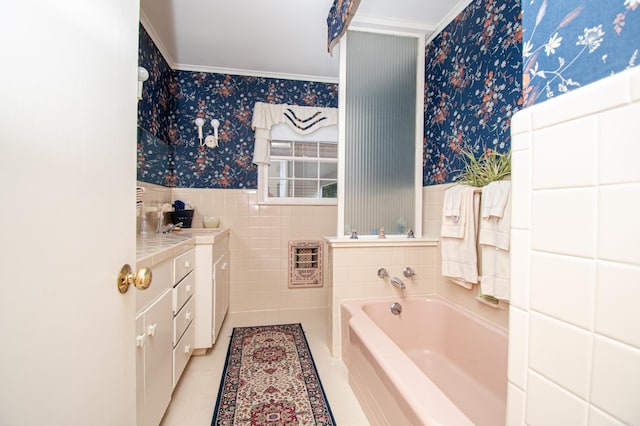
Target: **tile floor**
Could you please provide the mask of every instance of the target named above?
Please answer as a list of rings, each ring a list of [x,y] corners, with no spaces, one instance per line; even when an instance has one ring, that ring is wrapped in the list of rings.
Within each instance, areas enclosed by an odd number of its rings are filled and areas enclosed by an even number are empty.
[[[240,313],[229,313],[223,325],[216,345],[204,355],[192,357],[173,395],[171,403],[162,422],[162,426],[207,426],[211,424],[212,417],[229,341],[233,327],[274,324],[295,323],[300,322],[304,330],[324,388],[337,425],[360,426],[369,425],[348,383],[347,371],[342,360],[331,356],[326,342],[327,330],[327,312],[323,309],[304,310]]]

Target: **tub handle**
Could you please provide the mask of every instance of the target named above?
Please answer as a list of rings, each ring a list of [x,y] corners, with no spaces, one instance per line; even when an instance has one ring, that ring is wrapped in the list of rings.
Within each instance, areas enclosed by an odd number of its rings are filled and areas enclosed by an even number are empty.
[[[403,270],[403,274],[405,278],[410,278],[416,275],[415,271],[410,267],[405,267]]]
[[[377,272],[377,276],[382,279],[389,277],[389,275],[386,269],[384,268],[379,268]]]

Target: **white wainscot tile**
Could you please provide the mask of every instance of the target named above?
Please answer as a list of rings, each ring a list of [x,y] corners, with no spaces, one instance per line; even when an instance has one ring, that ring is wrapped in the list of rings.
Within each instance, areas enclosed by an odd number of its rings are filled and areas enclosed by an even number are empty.
[[[532,245],[534,249],[552,252],[594,258],[596,253],[597,192],[595,188],[554,190],[535,191],[533,195],[532,216]]]
[[[598,224],[599,233],[598,238],[599,257],[608,260],[631,263],[640,265],[640,222],[637,217],[640,210],[640,184],[633,185],[619,185],[608,187],[601,187],[600,192]]]
[[[512,118],[511,127],[511,133],[513,136],[518,135],[523,133],[527,133],[531,131],[531,115],[530,108],[526,108],[515,113]]]
[[[534,130],[582,117],[617,107],[625,104],[630,100],[629,89],[629,77],[622,73],[595,82],[543,103],[536,105],[536,109],[532,111],[532,125]]]
[[[531,211],[531,197],[532,193],[531,188],[531,150],[512,152],[512,227],[514,228],[527,229],[530,227]]]
[[[557,125],[534,132],[532,147],[534,170],[532,177],[534,189],[549,188],[562,188],[569,187],[590,186],[596,184],[597,128],[597,117],[586,117],[581,119]]]
[[[512,152],[517,152],[523,150],[530,150],[532,143],[532,132],[526,132],[528,133],[513,134],[511,141],[511,148]]]
[[[640,425],[640,350],[616,341],[603,337],[596,337],[594,353],[591,393],[591,402],[598,407],[626,423],[632,425]]]
[[[525,411],[525,394],[522,390],[510,383],[509,382],[507,390],[507,403],[506,426],[520,426],[525,424],[525,419],[524,415]]]
[[[528,387],[526,409],[527,426],[586,426],[588,414],[588,406],[586,402],[541,376],[531,371],[528,378]]]
[[[598,266],[596,293],[595,328],[597,332],[622,341],[640,348],[640,310],[637,305],[640,300],[640,267],[606,262],[601,262]]]
[[[529,315],[527,312],[510,305],[509,320],[508,371],[508,375],[509,381],[522,389],[526,389],[527,362],[527,357],[529,342]]]
[[[530,232],[516,229],[512,229],[511,234],[510,253],[511,251],[511,277],[510,300],[510,304],[521,308],[527,310],[529,306],[530,272]]]
[[[593,298],[596,282],[596,268],[595,261],[575,257],[533,252],[531,262],[531,283],[530,300],[531,308],[557,318],[587,329],[591,327],[593,320]]]
[[[637,139],[640,134],[640,103],[635,103],[600,114],[599,136],[600,140],[599,147],[599,177],[600,183],[623,183],[640,181],[640,167],[638,167],[638,158],[640,158],[640,144]]]
[[[529,366],[537,372],[586,400],[588,396],[589,380],[593,339],[593,334],[572,325],[542,315],[532,314],[530,320]]]
[[[623,426],[625,424],[606,413],[591,405],[589,413],[589,426]]]

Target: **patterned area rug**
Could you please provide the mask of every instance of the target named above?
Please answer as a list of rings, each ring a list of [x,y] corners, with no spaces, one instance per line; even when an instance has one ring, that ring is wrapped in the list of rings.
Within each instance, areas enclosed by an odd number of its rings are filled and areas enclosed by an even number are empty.
[[[245,426],[336,425],[323,389],[305,336],[300,324],[281,325],[246,327],[234,328],[220,385],[212,425]]]

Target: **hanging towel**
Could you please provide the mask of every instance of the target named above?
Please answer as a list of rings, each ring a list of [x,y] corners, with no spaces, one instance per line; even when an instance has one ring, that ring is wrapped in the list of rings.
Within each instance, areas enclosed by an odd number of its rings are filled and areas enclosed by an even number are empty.
[[[455,185],[446,190],[444,194],[442,222],[441,227],[441,236],[444,237],[463,238],[465,229],[466,217],[461,215],[462,201],[462,195],[465,189],[465,185]]]
[[[460,214],[459,221],[445,224],[445,219],[451,220],[451,216],[444,216],[444,206],[443,210],[443,226],[441,230],[441,241],[442,275],[448,278],[455,283],[469,289],[478,282],[477,247],[476,231],[477,227],[477,217],[479,210],[479,196],[473,187],[465,185],[458,185],[461,192]]]
[[[511,212],[510,181],[491,182],[483,190],[482,205],[487,204],[491,206],[498,206],[504,202],[504,206],[497,217],[494,213],[487,217],[482,217],[480,221],[479,241],[481,252],[481,277],[480,281],[482,294],[489,295],[501,300],[509,300],[510,294],[510,242]]]
[[[492,216],[500,218],[503,217],[503,213],[506,206],[510,191],[511,185],[511,181],[506,180],[503,180],[490,183],[483,188],[482,193],[481,218],[488,218]]]

